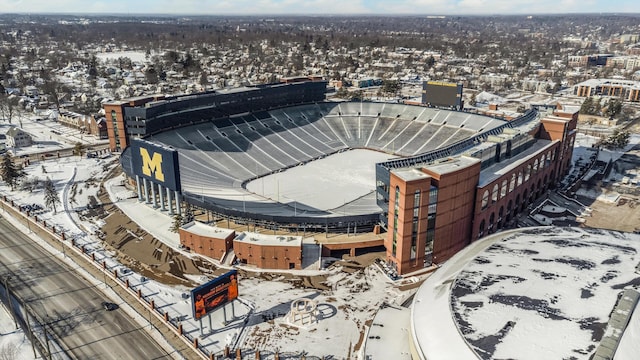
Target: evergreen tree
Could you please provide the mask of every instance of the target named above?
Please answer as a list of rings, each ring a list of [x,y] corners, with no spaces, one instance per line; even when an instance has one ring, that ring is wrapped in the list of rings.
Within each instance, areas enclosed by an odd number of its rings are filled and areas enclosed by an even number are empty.
[[[76,143],[75,144],[73,150],[73,154],[78,156],[81,157],[84,153],[84,146],[82,143],[78,142]]]
[[[195,220],[195,217],[193,213],[193,209],[191,205],[188,203],[187,202],[185,207],[184,214],[184,215],[182,219],[182,225],[189,223]]]
[[[44,198],[45,204],[48,208],[52,208],[55,215],[57,212],[56,205],[61,203],[56,189],[53,183],[50,178],[47,178],[44,183]]]
[[[173,221],[171,226],[170,229],[171,232],[178,233],[180,228],[183,224],[183,222],[182,224],[183,219],[182,215],[178,214],[175,214],[173,218]]]
[[[622,110],[622,103],[620,100],[616,99],[612,99],[607,103],[607,107],[605,113],[607,116],[612,118],[620,114]]]
[[[5,183],[10,186],[11,190],[14,190],[17,183],[20,178],[25,176],[25,174],[19,166],[14,163],[13,158],[10,153],[7,152],[3,157],[0,166],[0,176]]]
[[[593,98],[591,97],[587,97],[583,102],[582,104],[579,112],[582,114],[586,114],[591,115],[593,114]]]
[[[620,131],[619,129],[615,129],[611,135],[606,139],[604,140],[602,144],[605,148],[613,150],[618,149],[622,149],[628,145],[629,141],[630,135],[629,131],[624,130]]]

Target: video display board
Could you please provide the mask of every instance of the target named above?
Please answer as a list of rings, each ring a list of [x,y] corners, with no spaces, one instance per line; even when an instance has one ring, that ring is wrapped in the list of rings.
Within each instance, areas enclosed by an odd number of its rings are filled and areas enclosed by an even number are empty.
[[[224,305],[232,301],[238,297],[238,291],[237,270],[232,270],[200,286],[195,288],[191,292],[192,306],[193,316],[197,321],[207,314]]]
[[[131,144],[131,155],[132,167],[134,174],[166,187],[174,191],[181,191],[180,182],[178,158],[178,154],[176,150],[140,139],[132,139]]]
[[[452,108],[458,110],[462,110],[462,92],[463,86],[460,84],[436,81],[428,81],[423,83],[423,90],[422,103],[431,106]]]

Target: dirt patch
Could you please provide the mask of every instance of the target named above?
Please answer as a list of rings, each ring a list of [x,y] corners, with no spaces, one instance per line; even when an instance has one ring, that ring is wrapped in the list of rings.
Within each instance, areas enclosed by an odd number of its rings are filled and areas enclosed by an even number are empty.
[[[591,217],[587,217],[584,225],[588,227],[608,229],[628,232],[632,232],[640,229],[640,206],[635,206],[639,199],[634,199],[634,201],[623,201],[616,204],[612,204],[599,201],[596,201],[589,205],[593,210]]]
[[[87,210],[84,216],[99,218],[105,222],[100,234],[106,248],[117,254],[117,260],[134,271],[148,278],[170,285],[182,285],[191,287],[197,285],[186,278],[184,274],[201,275],[212,272],[212,266],[204,263],[204,261],[192,259],[175,251],[143,230],[123,213],[118,207],[112,204],[105,189],[101,186],[98,196],[98,201]]]
[[[80,215],[86,218],[101,219],[105,224],[97,235],[103,240],[104,246],[115,254],[118,261],[143,276],[168,285],[180,285],[191,287],[198,285],[188,279],[185,275],[205,275],[209,277],[214,277],[226,273],[226,269],[217,268],[213,263],[203,258],[188,256],[171,248],[142,229],[116,206],[111,201],[102,184],[96,198],[91,199],[88,207]],[[317,289],[321,291],[330,289],[325,283],[327,279],[327,275],[305,276],[300,276],[284,273],[253,272],[249,269],[239,269],[239,275],[246,278],[255,277],[270,281],[289,281],[297,287]],[[350,273],[361,272],[366,267],[372,264],[376,258],[384,257],[384,253],[374,252],[353,257],[345,256],[343,260],[336,262],[346,272]],[[239,231],[246,231],[246,225],[238,226]],[[227,221],[220,221],[219,226],[225,227]],[[206,213],[196,214],[202,217],[207,217]],[[111,176],[119,176],[118,171]]]

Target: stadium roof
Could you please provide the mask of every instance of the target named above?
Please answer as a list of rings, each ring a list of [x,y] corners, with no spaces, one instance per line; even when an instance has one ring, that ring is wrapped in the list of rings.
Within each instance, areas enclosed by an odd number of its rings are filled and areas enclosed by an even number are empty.
[[[545,227],[505,232],[476,242],[457,254],[425,281],[416,294],[412,310],[412,335],[421,358],[430,360],[507,358],[528,359],[554,359],[565,358],[588,359],[594,354],[604,335],[615,331],[606,327],[618,298],[625,289],[640,287],[640,278],[637,271],[640,235],[592,229]],[[637,338],[639,325],[632,324],[628,330],[635,335],[635,341],[622,341],[617,350],[620,354],[640,354],[640,343]]]

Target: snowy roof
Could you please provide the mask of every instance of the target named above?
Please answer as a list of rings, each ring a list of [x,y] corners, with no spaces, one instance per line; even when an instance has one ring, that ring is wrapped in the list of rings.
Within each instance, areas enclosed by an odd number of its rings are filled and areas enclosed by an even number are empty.
[[[236,237],[234,241],[250,242],[265,246],[302,246],[302,236],[294,236],[272,235],[250,232],[243,232]]]
[[[182,226],[181,228],[191,233],[199,235],[204,236],[221,239],[225,239],[234,233],[234,230],[217,227],[208,225],[195,221],[193,221]]]
[[[542,359],[563,358],[590,359],[604,335],[609,331],[606,327],[619,295],[626,288],[638,287],[640,283],[636,269],[640,247],[640,235],[593,229],[547,227],[510,231],[476,242],[457,254],[425,281],[416,294],[412,310],[412,332],[416,347],[423,357],[431,360],[493,358]],[[619,350],[627,353],[640,353],[640,344],[636,341],[626,343]]]
[[[423,179],[429,177],[429,176],[418,169],[412,168],[408,169],[401,169],[393,170],[392,173],[397,176],[403,180],[407,182]]]
[[[502,162],[496,163],[481,171],[478,184],[479,188],[484,186],[505,174],[509,173],[530,159],[533,154],[542,154],[557,141],[553,141],[541,139],[537,139],[537,141],[524,151]]]

